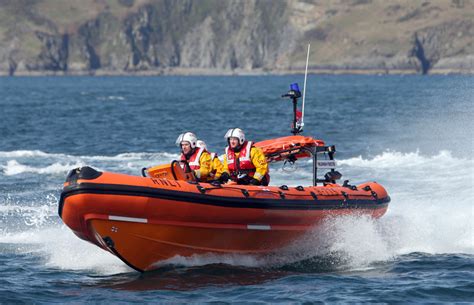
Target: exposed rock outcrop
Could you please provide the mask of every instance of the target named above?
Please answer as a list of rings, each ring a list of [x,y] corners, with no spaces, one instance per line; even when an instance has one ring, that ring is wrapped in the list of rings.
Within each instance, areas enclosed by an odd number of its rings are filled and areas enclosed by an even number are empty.
[[[441,24],[433,27],[424,28],[418,31],[414,34],[414,45],[412,54],[418,59],[419,63],[417,66],[417,70],[424,74],[428,73],[432,69],[436,68],[441,69],[446,69],[473,70],[472,55],[474,55],[474,39],[460,39],[464,37],[474,37],[474,21],[470,20],[460,20]]]
[[[474,4],[468,1],[454,0],[450,2],[442,0],[405,2],[400,0],[393,0],[389,3],[367,0],[312,1],[226,0],[117,0],[107,1],[85,0],[83,4],[65,0],[58,13],[53,9],[59,4],[53,0],[21,1],[0,1],[0,46],[0,74],[8,75],[52,73],[69,74],[108,73],[215,73],[288,72],[301,71],[304,67],[306,44],[312,42],[311,69],[315,71],[371,73],[437,73],[452,72],[473,73]]]
[[[42,46],[39,54],[36,59],[31,62],[32,63],[27,64],[27,68],[31,70],[36,70],[43,71],[41,70],[52,71],[66,71],[68,67],[68,56],[69,38],[68,34],[59,34],[61,35],[50,34],[39,31],[35,33],[40,42]]]

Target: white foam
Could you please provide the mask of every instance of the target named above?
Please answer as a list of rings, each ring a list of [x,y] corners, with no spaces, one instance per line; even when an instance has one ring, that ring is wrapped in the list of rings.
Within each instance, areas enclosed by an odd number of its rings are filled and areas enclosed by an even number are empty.
[[[255,267],[262,266],[265,262],[265,261],[254,256],[249,255],[229,254],[215,255],[217,254],[196,254],[188,257],[177,256],[160,262],[154,265],[157,267],[168,265],[176,265],[188,267],[195,266],[201,266],[211,264],[225,264],[237,266],[251,267]]]
[[[6,165],[1,165],[4,175],[11,176],[23,173],[51,174],[55,174],[59,173],[66,174],[70,169],[80,167],[86,164],[81,162],[71,163],[54,163],[45,167],[41,167],[39,168],[26,165],[19,163],[15,160],[9,160]]]
[[[165,159],[176,159],[180,156],[178,154],[166,153],[167,152],[155,153],[147,153],[144,152],[140,153],[123,153],[113,156],[80,156],[80,158],[87,160],[110,161],[122,161],[145,160],[151,160],[156,159],[160,160]]]
[[[129,272],[131,270],[112,254],[78,238],[66,226],[62,225],[60,227],[37,230],[31,230],[18,233],[4,235],[0,237],[0,243],[8,243],[22,245],[18,251],[40,256],[44,259],[47,266],[66,270],[90,270],[102,274],[113,274],[125,272]]]
[[[19,150],[10,152],[0,152],[0,158],[5,160],[0,165],[2,175],[11,176],[26,173],[44,174],[48,175],[53,174],[65,174],[71,169],[87,165],[100,169],[111,171],[124,171],[128,173],[139,173],[141,168],[169,162],[174,159],[178,159],[179,155],[165,152],[151,153],[144,152],[136,153],[123,153],[112,156],[77,156],[62,154],[51,154],[36,150],[34,151]],[[30,165],[35,163],[35,166]]]
[[[9,158],[30,157],[65,157],[68,155],[60,154],[54,154],[48,153],[38,150],[17,150],[15,151],[0,151],[0,158]]]
[[[351,158],[343,160],[338,160],[338,165],[346,165],[354,167],[375,168],[379,169],[386,168],[415,168],[421,166],[428,165],[432,166],[439,162],[447,166],[455,166],[459,165],[459,162],[467,162],[467,160],[459,159],[453,157],[450,151],[442,150],[436,156],[428,157],[420,155],[419,151],[414,152],[404,153],[393,151],[387,151],[370,159],[366,159],[361,156],[355,158]]]
[[[148,152],[128,153],[122,153],[117,155],[111,156],[102,156],[104,155],[92,156],[86,155],[82,156],[78,156],[65,154],[49,153],[38,150],[17,150],[15,151],[0,151],[0,158],[44,158],[77,159],[91,160],[108,161],[135,160],[161,159],[164,158],[178,158],[179,154],[164,152],[160,152],[152,153]]]
[[[424,156],[417,152],[408,153],[386,152],[372,158],[352,158],[338,161],[347,177],[364,177],[368,180],[382,181],[392,199],[387,215],[378,220],[360,216],[348,216],[330,220],[321,230],[312,234],[322,234],[332,244],[328,246],[331,251],[343,252],[354,268],[367,265],[376,261],[390,259],[397,256],[414,252],[424,252],[433,254],[448,253],[459,253],[474,254],[474,216],[472,203],[474,167],[471,159],[455,158],[449,151],[442,151],[433,156]]]
[[[125,97],[121,96],[109,95],[111,96],[105,96],[107,97],[101,96],[102,97],[97,97],[97,99],[102,101],[107,100],[121,100],[119,101],[125,100]]]

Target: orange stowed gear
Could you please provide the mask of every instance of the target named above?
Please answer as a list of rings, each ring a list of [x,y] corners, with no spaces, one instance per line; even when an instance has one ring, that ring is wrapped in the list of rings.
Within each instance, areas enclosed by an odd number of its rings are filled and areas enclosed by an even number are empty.
[[[206,181],[208,177],[211,170],[211,159],[209,153],[202,148],[196,148],[189,158],[187,159],[185,155],[181,153],[180,161],[186,161],[198,180],[201,181]]]
[[[224,156],[223,172],[227,172],[232,180],[237,181],[239,174],[244,173],[260,182],[266,175],[265,184],[267,184],[269,179],[268,172],[268,165],[265,156],[260,148],[254,147],[252,141],[246,141],[241,145],[242,149],[238,152],[234,152],[230,147],[226,147],[226,153]]]

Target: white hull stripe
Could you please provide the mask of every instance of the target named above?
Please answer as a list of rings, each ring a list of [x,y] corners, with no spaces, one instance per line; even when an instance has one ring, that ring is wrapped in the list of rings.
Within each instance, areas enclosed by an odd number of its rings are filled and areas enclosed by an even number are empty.
[[[131,222],[144,223],[148,223],[148,220],[143,218],[124,217],[122,216],[109,215],[109,220],[122,221]],[[249,224],[248,226],[247,224],[247,229],[252,230],[271,230],[271,226],[269,225],[253,225]]]
[[[247,229],[252,230],[271,230],[271,226],[269,225],[249,225],[251,224],[247,225]]]
[[[124,217],[120,216],[109,215],[109,220],[123,221],[130,222],[144,223],[148,223],[148,220],[143,218],[142,218]]]

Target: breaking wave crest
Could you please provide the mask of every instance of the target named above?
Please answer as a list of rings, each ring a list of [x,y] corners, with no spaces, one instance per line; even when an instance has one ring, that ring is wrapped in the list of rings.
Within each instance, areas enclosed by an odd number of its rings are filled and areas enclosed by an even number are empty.
[[[48,174],[66,173],[73,168],[84,166],[85,164],[81,162],[73,163],[75,164],[67,163],[54,163],[45,167],[39,167],[39,168],[22,164],[17,162],[16,160],[9,160],[6,165],[2,165],[3,173],[7,176],[11,176],[20,174],[25,173]]]
[[[87,165],[92,166],[98,169],[112,171],[119,171],[129,173],[139,173],[140,168],[168,162],[179,157],[179,155],[165,152],[155,153],[123,153],[113,156],[78,156],[62,154],[51,154],[36,150],[32,151],[22,150],[7,152],[0,152],[0,164],[1,174],[8,176],[13,176],[25,173],[31,173],[43,175],[60,174],[65,174],[71,169]]]

